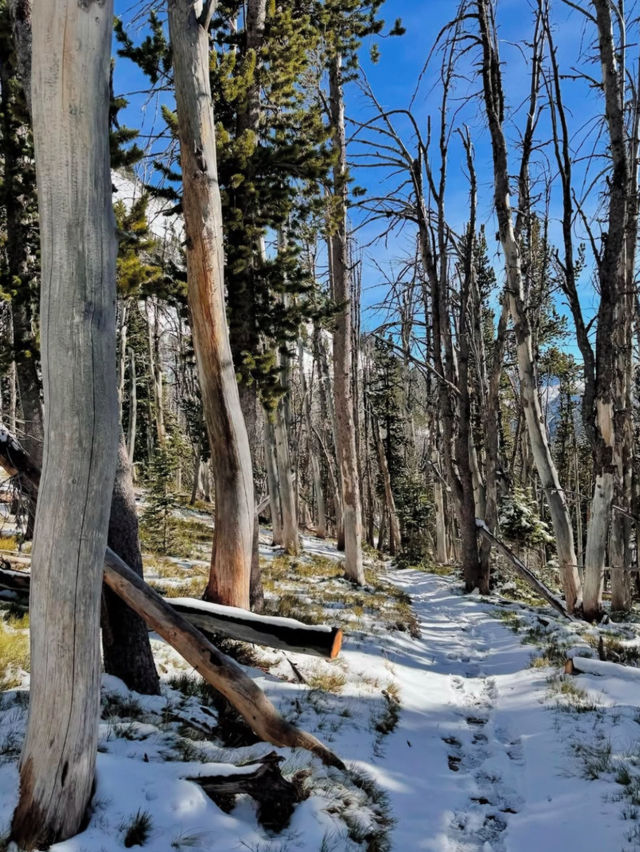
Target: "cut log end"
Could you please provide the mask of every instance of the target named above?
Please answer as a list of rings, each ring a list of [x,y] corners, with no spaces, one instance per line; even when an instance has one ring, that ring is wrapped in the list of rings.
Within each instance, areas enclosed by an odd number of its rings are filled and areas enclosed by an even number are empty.
[[[339,628],[335,628],[334,633],[333,640],[330,651],[329,658],[332,659],[336,659],[339,655],[341,650],[343,638],[343,631]]]

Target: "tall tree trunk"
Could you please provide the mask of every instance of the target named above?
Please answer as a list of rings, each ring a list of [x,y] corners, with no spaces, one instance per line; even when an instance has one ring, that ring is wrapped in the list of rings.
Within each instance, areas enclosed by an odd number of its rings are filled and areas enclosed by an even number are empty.
[[[385,497],[386,510],[389,518],[389,551],[392,556],[397,555],[401,547],[401,538],[400,525],[396,509],[395,501],[391,485],[391,478],[383,443],[380,434],[380,427],[372,413],[371,418],[372,429],[380,473],[382,479]]]
[[[122,679],[129,688],[143,694],[159,694],[159,680],[155,667],[146,625],[142,618],[131,610],[112,590],[105,586],[103,590],[102,636],[104,667],[106,672]],[[108,545],[139,577],[143,577],[143,566],[139,543],[138,526],[131,468],[123,435],[121,435],[116,473],[112,497],[108,534]]]
[[[540,403],[532,345],[532,335],[527,313],[519,246],[515,235],[510,198],[506,141],[503,130],[503,95],[494,21],[490,0],[477,0],[477,4],[483,55],[482,72],[485,104],[492,144],[495,195],[494,201],[498,222],[500,240],[505,257],[506,269],[506,293],[514,326],[521,397],[534,460],[548,504],[554,531],[561,574],[568,611],[573,612],[580,599],[580,579],[578,574],[570,515],[565,497],[551,453]]]
[[[120,423],[122,421],[124,393],[125,389],[126,366],[127,356],[128,320],[129,306],[127,300],[121,302],[120,321],[120,333],[118,363],[118,392],[119,414]]]
[[[215,537],[210,578],[205,594],[207,599],[248,609],[255,519],[254,492],[250,448],[241,408],[229,340],[224,295],[224,259],[221,204],[217,173],[214,120],[209,77],[209,20],[200,20],[203,6],[201,0],[169,0],[168,6],[180,143],[187,256],[188,296],[204,411],[211,447],[216,491],[215,508]]]
[[[436,479],[434,486],[434,497],[436,516],[435,520],[436,526],[436,558],[439,563],[443,565],[449,563],[448,537],[447,532],[443,486],[440,480]]]
[[[336,420],[336,446],[341,476],[343,522],[345,550],[345,572],[348,578],[362,585],[365,581],[362,554],[362,528],[352,386],[353,358],[351,332],[352,316],[347,247],[347,175],[345,125],[341,57],[337,55],[331,58],[329,72],[331,125],[334,149],[337,159],[334,169],[334,183],[333,190],[336,207],[331,238],[331,270],[334,301],[339,306],[333,338],[335,412]]]
[[[31,690],[27,732],[20,763],[20,797],[12,822],[12,837],[21,848],[31,849],[67,838],[79,831],[93,787],[98,728],[100,668],[99,645],[100,594],[118,439],[115,334],[115,225],[112,208],[108,126],[110,49],[113,9],[111,1],[78,3],[74,0],[35,0],[33,15],[33,122],[38,181],[42,268],[41,303],[41,335],[46,424],[43,468],[32,558],[31,611]]]
[[[267,473],[268,488],[272,528],[272,546],[281,546],[283,541],[283,527],[278,468],[276,461],[276,445],[273,425],[266,411],[264,420],[265,448],[265,465]]]
[[[625,328],[629,320],[624,315],[628,213],[629,209],[629,164],[627,155],[624,106],[626,81],[620,72],[614,41],[610,6],[607,0],[593,0],[596,19],[612,170],[608,180],[609,192],[608,232],[598,264],[600,300],[596,338],[595,413],[597,433],[595,442],[594,463],[595,484],[585,551],[584,614],[589,620],[599,618],[602,610],[602,595],[607,541],[611,517],[611,508],[616,492],[621,495],[623,484],[624,400],[624,364],[617,363],[616,352],[625,350]]]
[[[315,361],[318,367],[318,381],[321,421],[330,424],[334,450],[337,444],[337,429],[331,381],[326,350],[322,338],[322,333],[317,323],[314,327],[313,349]],[[332,486],[336,528],[337,549],[344,552],[344,529],[342,521],[342,496],[340,467],[327,447],[321,444]],[[315,432],[318,443],[321,443],[319,436],[321,432]]]
[[[130,370],[130,383],[127,442],[127,446],[129,462],[132,466],[132,474],[134,460],[137,424],[137,384],[135,354],[133,348],[129,348]]]
[[[280,493],[280,502],[282,510],[282,542],[285,552],[290,555],[298,555],[300,547],[294,475],[290,456],[289,441],[290,419],[289,408],[290,376],[289,355],[281,352],[280,357],[281,361],[280,368],[282,386],[285,390],[285,396],[279,401],[274,414],[274,422],[273,427],[275,440],[276,460],[278,471],[278,481]]]
[[[157,304],[151,296],[147,301],[148,345],[148,349],[153,398],[153,411],[158,443],[161,447],[166,441],[166,433],[164,415],[164,399],[162,366],[160,362],[159,329]]]
[[[315,533],[320,538],[326,538],[326,511],[319,456],[321,451],[317,444],[317,439],[313,431],[311,399],[311,389],[307,380],[304,361],[304,348],[303,341],[299,337],[298,342],[299,367],[303,402],[303,410],[308,438],[312,485],[316,508],[316,516]]]

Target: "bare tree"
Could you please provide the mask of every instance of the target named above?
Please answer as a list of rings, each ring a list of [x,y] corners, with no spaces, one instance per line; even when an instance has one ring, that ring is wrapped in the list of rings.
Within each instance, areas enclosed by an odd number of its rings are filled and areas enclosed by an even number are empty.
[[[506,294],[514,326],[520,386],[525,418],[533,456],[547,501],[553,525],[567,608],[571,613],[580,602],[580,579],[578,575],[571,520],[566,500],[551,453],[539,396],[533,351],[532,334],[529,323],[519,244],[510,199],[507,145],[503,129],[504,113],[504,98],[492,0],[477,0],[476,5],[482,51],[482,76],[484,97],[492,145],[494,180],[494,201],[498,222],[499,237],[505,257],[506,271]],[[531,92],[519,182],[521,203],[527,191],[527,159],[536,116],[540,66],[540,21],[538,21],[532,70]]]
[[[21,848],[31,849],[63,839],[78,832],[93,788],[100,682],[99,631],[100,593],[118,436],[115,362],[115,226],[111,202],[108,131],[110,45],[113,10],[111,1],[79,3],[69,0],[35,0],[33,11],[32,109],[39,198],[42,267],[41,304],[41,334],[46,421],[43,471],[36,519],[31,596],[31,692],[27,733],[20,764],[20,796],[12,826],[13,837]]]

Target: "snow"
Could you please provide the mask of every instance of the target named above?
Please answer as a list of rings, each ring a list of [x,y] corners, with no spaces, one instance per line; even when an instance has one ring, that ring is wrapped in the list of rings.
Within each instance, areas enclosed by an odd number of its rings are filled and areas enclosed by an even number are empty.
[[[322,739],[350,766],[374,780],[388,803],[376,805],[341,772],[323,767],[306,752],[283,749],[285,775],[309,769],[309,798],[297,806],[290,825],[281,835],[272,836],[257,823],[253,801],[241,796],[231,814],[223,813],[188,776],[228,773],[272,750],[266,743],[233,748],[215,744],[213,736],[188,741],[185,737],[216,728],[216,711],[170,687],[167,678],[192,671],[168,645],[152,635],[153,650],[164,682],[162,697],[133,695],[117,678],[104,676],[103,693],[114,709],[134,701],[141,711],[128,719],[103,712],[97,761],[97,788],[88,828],[76,837],[51,847],[53,852],[110,852],[122,849],[125,830],[137,812],[148,812],[152,830],[142,849],[159,852],[182,848],[231,850],[352,852],[368,848],[347,826],[360,825],[361,835],[376,824],[376,807],[384,807],[393,820],[389,847],[396,852],[565,852],[623,852],[640,848],[637,786],[616,783],[616,773],[623,767],[640,780],[638,683],[598,668],[598,673],[564,676],[559,668],[530,665],[537,648],[522,643],[522,630],[536,630],[583,657],[590,651],[582,635],[596,629],[557,620],[550,610],[536,610],[503,600],[463,595],[455,577],[388,569],[388,579],[411,597],[421,636],[386,629],[364,615],[358,629],[346,631],[341,658],[332,662],[260,648],[260,667],[249,671],[285,716]],[[24,689],[5,694],[0,709],[0,835],[7,831],[17,794],[17,756],[26,721]],[[316,673],[342,673],[345,684],[336,695],[293,681],[290,659],[308,681]],[[376,730],[392,690],[399,698],[399,721],[390,734]],[[333,545],[306,537],[304,551],[338,559]],[[518,617],[520,634],[508,627]],[[310,594],[320,599],[323,584]]]

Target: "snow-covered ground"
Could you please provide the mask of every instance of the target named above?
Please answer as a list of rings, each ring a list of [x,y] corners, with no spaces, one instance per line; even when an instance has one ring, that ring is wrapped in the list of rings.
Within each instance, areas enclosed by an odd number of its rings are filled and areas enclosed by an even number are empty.
[[[193,674],[173,650],[154,637],[154,650],[164,684],[162,697],[134,696],[115,678],[105,677],[96,790],[89,826],[81,835],[51,848],[57,852],[110,852],[122,849],[127,832],[137,815],[148,815],[149,831],[142,848],[155,852],[174,849],[335,852],[370,850],[453,852],[555,852],[623,852],[640,848],[640,723],[638,682],[592,675],[566,676],[544,663],[530,665],[541,649],[522,643],[523,634],[562,655],[574,645],[589,654],[583,625],[562,625],[550,614],[503,601],[462,595],[455,577],[386,569],[386,580],[410,596],[421,636],[393,629],[373,609],[351,602],[349,588],[341,578],[304,578],[315,605],[333,589],[326,611],[346,625],[342,657],[333,662],[261,648],[250,671],[284,715],[324,740],[350,766],[349,774],[324,767],[306,753],[283,750],[285,776],[306,770],[309,798],[297,805],[289,828],[274,836],[258,824],[252,799],[240,797],[231,813],[224,813],[187,777],[235,771],[235,765],[266,755],[273,747],[260,743],[234,747],[216,737],[217,710],[170,678]],[[0,706],[0,835],[6,833],[17,794],[17,757],[26,716],[23,690],[6,692]],[[334,561],[338,555],[328,543],[306,538],[305,552]]]

